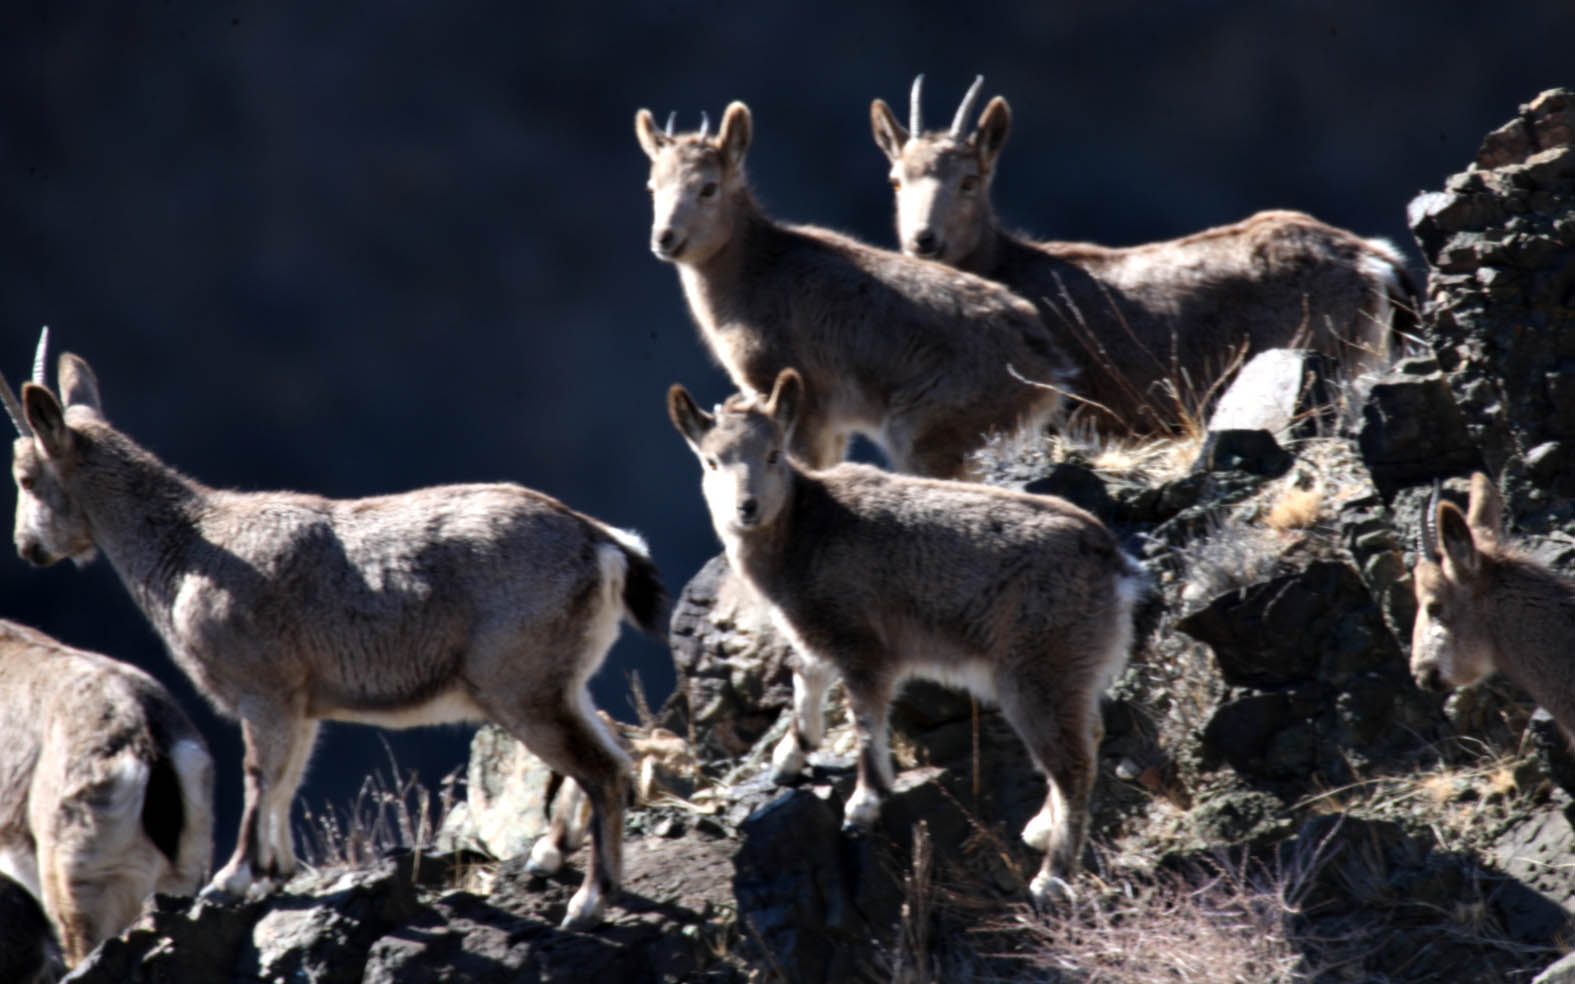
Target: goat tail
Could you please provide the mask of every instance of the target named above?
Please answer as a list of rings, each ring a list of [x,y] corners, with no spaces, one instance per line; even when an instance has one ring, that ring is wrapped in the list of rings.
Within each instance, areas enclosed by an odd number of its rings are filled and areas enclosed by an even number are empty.
[[[669,597],[666,587],[642,537],[630,531],[608,527],[607,531],[612,541],[624,555],[626,567],[623,583],[622,600],[625,613],[635,625],[655,638],[665,640]]]

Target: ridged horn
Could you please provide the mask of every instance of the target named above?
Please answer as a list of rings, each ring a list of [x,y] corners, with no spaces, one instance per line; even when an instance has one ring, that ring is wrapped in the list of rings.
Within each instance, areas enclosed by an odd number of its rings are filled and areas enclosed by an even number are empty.
[[[910,135],[917,136],[922,130],[921,92],[924,76],[921,72],[915,78],[910,89],[910,103],[909,130]]]
[[[47,386],[46,379],[46,363],[49,335],[49,330],[46,324],[42,329],[35,352],[32,375],[32,381],[41,386]]]
[[[15,393],[4,376],[0,373],[0,402],[3,402],[6,412],[21,437],[32,437],[33,433],[26,421],[25,414]]]
[[[984,78],[981,74],[976,76],[975,80],[965,94],[954,116],[950,130],[950,134],[957,139],[961,137],[969,115],[982,87]]]
[[[1438,542],[1438,534],[1436,526],[1438,506],[1441,494],[1441,481],[1435,478],[1432,490],[1422,516],[1418,531],[1417,550],[1418,559],[1424,558],[1437,563],[1441,557]]]

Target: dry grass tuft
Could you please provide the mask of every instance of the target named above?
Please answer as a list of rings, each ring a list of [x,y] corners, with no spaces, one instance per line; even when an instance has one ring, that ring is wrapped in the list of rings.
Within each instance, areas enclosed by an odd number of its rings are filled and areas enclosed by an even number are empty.
[[[419,851],[432,845],[436,833],[455,802],[459,767],[442,780],[436,801],[414,770],[403,776],[391,748],[384,742],[392,779],[385,778],[379,770],[368,775],[342,815],[330,804],[318,815],[307,805],[303,805],[306,827],[300,840],[304,847],[303,861],[316,868],[359,867],[371,864],[393,849],[404,848]]]
[[[1264,517],[1264,524],[1275,530],[1286,531],[1312,527],[1318,521],[1323,501],[1323,490],[1321,484],[1316,482],[1307,487],[1290,484],[1285,487],[1270,507]]]

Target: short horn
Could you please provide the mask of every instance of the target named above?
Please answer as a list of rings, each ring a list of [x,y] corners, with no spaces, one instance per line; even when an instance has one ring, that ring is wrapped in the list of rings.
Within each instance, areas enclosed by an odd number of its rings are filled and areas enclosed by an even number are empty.
[[[918,136],[922,129],[921,93],[924,76],[921,72],[914,79],[910,92],[910,104],[909,133],[913,136]]]
[[[41,386],[47,386],[46,379],[46,364],[49,335],[49,330],[46,324],[42,327],[34,358],[32,376],[32,381]]]
[[[670,111],[664,129],[664,135],[670,138],[674,136],[674,129],[676,121],[676,111]]]
[[[710,124],[708,114],[702,109],[701,116],[701,123],[699,131],[699,137],[703,139],[707,138],[709,134],[709,128]]]
[[[4,376],[0,373],[0,402],[3,402],[6,412],[21,437],[32,437],[33,433],[26,421],[25,414],[15,393]]]
[[[1432,489],[1423,514],[1419,528],[1417,545],[1418,559],[1426,558],[1434,562],[1438,561],[1441,555],[1439,550],[1436,523],[1437,513],[1441,492],[1441,482],[1435,478]]]
[[[982,74],[976,76],[975,80],[965,94],[955,114],[951,127],[950,132],[953,137],[961,137],[968,117],[981,89],[984,79]]]

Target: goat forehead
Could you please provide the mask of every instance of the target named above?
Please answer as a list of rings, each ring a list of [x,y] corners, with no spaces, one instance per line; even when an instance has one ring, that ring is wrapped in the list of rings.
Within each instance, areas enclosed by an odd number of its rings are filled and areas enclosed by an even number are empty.
[[[728,412],[721,415],[706,442],[708,447],[718,453],[726,452],[732,456],[743,458],[766,453],[779,442],[775,424],[766,416],[758,412]]]
[[[909,177],[932,176],[946,178],[977,170],[977,160],[970,148],[946,137],[920,137],[909,141],[902,152],[901,169]]]
[[[696,141],[685,141],[681,140],[664,149],[651,163],[651,178],[654,184],[663,184],[703,178],[714,179],[721,175],[722,166],[719,152],[714,148]]]

